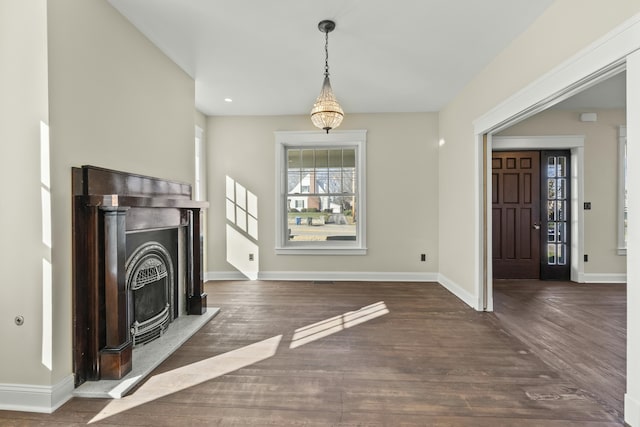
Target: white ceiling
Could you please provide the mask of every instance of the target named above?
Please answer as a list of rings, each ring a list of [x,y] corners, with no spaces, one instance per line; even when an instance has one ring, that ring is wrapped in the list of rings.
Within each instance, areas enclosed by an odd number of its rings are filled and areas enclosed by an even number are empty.
[[[330,18],[336,22],[336,30],[329,34],[329,61],[332,86],[346,114],[360,112],[413,112],[438,111],[449,101],[484,67],[547,8],[554,0],[338,0],[108,0],[111,4],[196,81],[196,107],[207,115],[256,115],[307,114],[321,88],[324,63],[324,34],[317,29],[318,21]],[[226,103],[223,98],[232,98],[234,102]]]
[[[614,76],[577,94],[570,98],[557,104],[550,108],[564,110],[613,109],[626,108],[626,72],[622,72]]]

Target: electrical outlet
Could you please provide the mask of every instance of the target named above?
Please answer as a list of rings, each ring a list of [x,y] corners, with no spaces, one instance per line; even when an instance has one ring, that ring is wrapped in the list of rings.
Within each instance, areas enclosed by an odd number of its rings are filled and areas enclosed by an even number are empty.
[[[421,254],[420,256],[420,260],[423,262],[427,261],[426,260],[426,254]]]
[[[584,202],[584,210],[591,210],[591,202]]]
[[[584,254],[584,262],[588,262],[588,254]]]
[[[249,255],[249,261],[254,261],[254,255],[255,254],[251,253]]]

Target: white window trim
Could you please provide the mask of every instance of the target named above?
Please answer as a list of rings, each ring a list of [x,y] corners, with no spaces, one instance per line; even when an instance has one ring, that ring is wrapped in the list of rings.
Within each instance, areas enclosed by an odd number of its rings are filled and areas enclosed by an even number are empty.
[[[194,199],[200,201],[204,200],[204,190],[203,192],[204,181],[206,178],[204,165],[204,143],[203,139],[204,133],[203,129],[196,125],[195,128],[195,167],[194,194],[192,195]]]
[[[366,130],[351,130],[347,131],[333,131],[329,134],[321,132],[311,131],[302,132],[298,131],[275,131],[276,155],[276,219],[275,230],[276,234],[275,247],[276,254],[296,255],[366,255],[367,250],[366,243]],[[357,241],[297,242],[288,241],[288,228],[285,223],[287,195],[285,151],[289,147],[319,147],[338,147],[353,146],[357,148],[356,163],[356,169],[358,173],[358,204],[356,225],[357,229]]]
[[[625,239],[624,220],[624,207],[625,189],[626,187],[624,166],[625,162],[625,150],[627,142],[627,136],[626,125],[619,126],[618,141],[618,210],[617,221],[618,237],[617,235],[618,246],[617,251],[618,255],[622,255],[626,256],[627,252],[627,247]]]

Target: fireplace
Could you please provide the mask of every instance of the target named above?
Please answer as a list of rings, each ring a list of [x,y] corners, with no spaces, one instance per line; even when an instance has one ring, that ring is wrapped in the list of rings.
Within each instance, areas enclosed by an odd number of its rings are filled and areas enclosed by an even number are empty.
[[[76,387],[88,380],[120,379],[132,369],[132,349],[161,337],[177,317],[183,315],[200,315],[206,311],[206,295],[203,291],[201,218],[202,210],[209,204],[191,200],[191,186],[187,184],[90,166],[72,169],[73,207],[73,304],[74,339],[73,360]]]
[[[127,233],[127,260],[125,265],[126,275],[126,288],[128,295],[128,316],[133,347],[147,343],[159,337],[166,331],[170,324],[178,315],[176,298],[179,293],[176,262],[178,250],[177,242],[178,228],[165,230]]]

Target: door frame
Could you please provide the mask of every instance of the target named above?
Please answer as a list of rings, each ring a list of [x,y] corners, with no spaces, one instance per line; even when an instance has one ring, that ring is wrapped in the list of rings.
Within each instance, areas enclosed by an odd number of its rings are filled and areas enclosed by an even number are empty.
[[[540,136],[494,136],[488,135],[487,142],[487,149],[492,151],[504,151],[525,150],[529,151],[558,150],[569,150],[571,154],[571,170],[570,168],[572,193],[571,204],[571,230],[570,237],[571,281],[584,283],[584,210],[580,208],[584,202],[584,135]],[[487,220],[487,238],[490,244],[492,235],[492,222]],[[487,179],[487,195],[492,194],[492,182]],[[488,259],[492,259],[492,245],[487,244]],[[493,277],[491,262],[486,266]],[[491,214],[487,210],[487,215]],[[488,287],[492,287],[489,282]]]
[[[492,274],[490,263],[490,235],[487,231],[487,192],[486,178],[490,161],[492,137],[499,132],[560,102],[625,70],[627,58],[640,48],[640,14],[636,14],[590,45],[529,84],[473,121],[475,170],[475,229],[474,244],[475,248],[474,273],[475,309],[482,311],[493,311]],[[627,103],[636,96],[629,89],[629,79],[634,79],[627,72]]]

